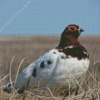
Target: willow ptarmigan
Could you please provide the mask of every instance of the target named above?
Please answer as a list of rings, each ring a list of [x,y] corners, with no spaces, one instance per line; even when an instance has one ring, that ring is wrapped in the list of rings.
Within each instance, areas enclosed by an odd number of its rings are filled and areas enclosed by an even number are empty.
[[[80,80],[82,80],[82,76],[87,72],[89,65],[90,61],[89,59],[89,55],[85,48],[82,46],[78,40],[80,33],[84,30],[77,25],[73,24],[70,25],[69,24],[62,33],[61,35],[61,39],[59,44],[56,48],[52,49],[47,52],[42,56],[32,63],[22,71],[20,75],[19,75],[15,85],[14,81],[13,84],[15,87],[16,90],[17,88],[19,93],[23,91],[28,88],[31,88],[32,86],[37,87],[49,87],[49,88],[52,92],[56,92],[60,91],[68,90],[70,85],[70,88],[74,89],[76,88],[79,81]],[[11,91],[12,88],[10,83],[4,86],[4,90],[9,91]]]

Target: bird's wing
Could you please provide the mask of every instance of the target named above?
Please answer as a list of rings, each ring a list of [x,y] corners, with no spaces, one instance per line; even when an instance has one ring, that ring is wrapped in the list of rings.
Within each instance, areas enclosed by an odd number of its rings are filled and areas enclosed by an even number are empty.
[[[38,84],[36,83],[40,81],[42,86],[43,85],[50,79],[48,78],[50,78],[54,68],[55,68],[57,57],[58,59],[59,53],[56,49],[53,49],[47,52],[42,56],[32,63],[22,71],[20,75],[19,75],[16,83],[15,88],[27,88],[27,87],[35,85],[35,83]]]
[[[31,76],[30,82],[29,83],[29,87],[33,86],[33,85],[37,87],[37,85],[41,87],[43,87],[50,78],[55,67],[57,59],[59,55],[59,54],[58,50],[54,49],[51,50],[46,53],[41,57],[39,59],[38,61],[37,59],[36,66],[35,68],[34,66],[33,73]]]
[[[15,84],[15,88],[18,89],[19,88],[23,89],[27,87],[28,85],[29,79],[30,79],[33,68],[36,66],[36,61],[35,61],[32,63],[22,71],[19,75]]]

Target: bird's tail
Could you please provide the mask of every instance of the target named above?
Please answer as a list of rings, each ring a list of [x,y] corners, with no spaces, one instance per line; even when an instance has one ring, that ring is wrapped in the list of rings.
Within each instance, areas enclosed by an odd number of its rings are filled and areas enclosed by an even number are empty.
[[[3,89],[4,91],[9,93],[12,92],[13,88],[15,84],[15,82],[11,82],[13,83],[9,83],[3,86]]]

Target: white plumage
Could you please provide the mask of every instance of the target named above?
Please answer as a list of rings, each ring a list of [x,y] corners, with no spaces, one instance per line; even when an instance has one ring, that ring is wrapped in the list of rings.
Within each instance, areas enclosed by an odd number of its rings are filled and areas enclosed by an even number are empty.
[[[57,61],[58,55],[59,57],[59,52],[57,50],[53,49],[47,52],[42,56],[32,63],[26,68],[25,68],[19,76],[16,83],[15,88],[19,88],[20,87],[22,89],[32,87],[30,86],[35,85],[35,87],[37,87],[40,80],[40,86],[44,86],[44,83],[45,85],[48,80],[49,80],[54,69]],[[41,68],[41,62],[42,63],[44,64],[42,66],[45,68]],[[34,75],[31,75],[35,73],[36,75],[37,76],[32,76]],[[36,74],[34,71],[34,69],[36,69]],[[49,62],[50,64],[47,63]]]
[[[70,84],[70,88],[77,89],[75,88],[79,85],[78,84],[80,84],[80,82],[81,80],[81,83],[85,80],[82,80],[84,75],[84,73],[85,75],[88,69],[90,61],[88,60],[90,59],[83,59],[79,61],[77,58],[73,58],[71,57],[66,59],[66,55],[62,53],[61,53],[58,58],[57,61],[55,68],[51,77],[51,78],[46,85],[47,86],[52,89],[52,90],[54,93],[57,92],[61,92],[63,89],[63,91],[67,89],[68,91],[69,87]],[[63,55],[63,60],[62,58]],[[79,82],[79,83],[76,83],[78,82]]]

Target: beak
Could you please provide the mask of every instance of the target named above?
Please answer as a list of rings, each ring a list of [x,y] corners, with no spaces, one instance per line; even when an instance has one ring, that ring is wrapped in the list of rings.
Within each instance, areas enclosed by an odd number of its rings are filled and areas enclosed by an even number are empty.
[[[79,28],[79,31],[81,32],[85,31],[81,28]]]

